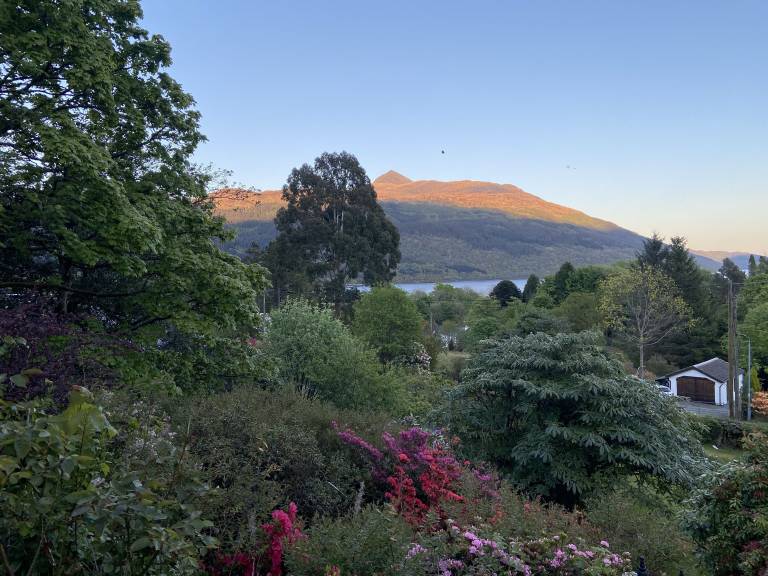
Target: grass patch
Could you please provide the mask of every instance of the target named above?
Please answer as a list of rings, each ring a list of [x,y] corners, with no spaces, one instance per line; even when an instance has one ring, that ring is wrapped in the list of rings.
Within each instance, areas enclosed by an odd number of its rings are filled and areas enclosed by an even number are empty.
[[[717,462],[726,463],[735,460],[742,460],[746,452],[740,449],[728,447],[723,447],[717,448],[712,445],[703,445],[704,451],[708,458]]]

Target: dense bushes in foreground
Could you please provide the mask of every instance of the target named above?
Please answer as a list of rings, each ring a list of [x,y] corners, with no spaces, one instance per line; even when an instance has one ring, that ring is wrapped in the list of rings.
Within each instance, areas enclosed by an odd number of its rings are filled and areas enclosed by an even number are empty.
[[[685,524],[695,540],[706,564],[715,576],[765,574],[768,570],[768,440],[763,434],[753,434],[744,442],[749,454],[746,462],[733,461],[712,472],[709,478],[692,495],[686,507]]]

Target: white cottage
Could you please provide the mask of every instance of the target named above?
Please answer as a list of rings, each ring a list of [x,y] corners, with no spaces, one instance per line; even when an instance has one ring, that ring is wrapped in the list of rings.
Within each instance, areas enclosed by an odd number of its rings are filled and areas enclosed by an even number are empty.
[[[657,383],[669,387],[671,395],[686,397],[693,401],[721,405],[727,405],[727,383],[729,368],[729,363],[717,357],[704,362],[682,369],[657,379]],[[744,371],[739,369],[739,387],[743,384]]]

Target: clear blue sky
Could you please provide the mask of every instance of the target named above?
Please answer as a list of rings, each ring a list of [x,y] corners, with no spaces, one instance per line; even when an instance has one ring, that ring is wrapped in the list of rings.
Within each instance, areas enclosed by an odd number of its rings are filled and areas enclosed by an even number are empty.
[[[280,187],[293,167],[310,161],[321,152],[345,150],[356,154],[372,178],[391,168],[415,179],[475,179],[517,184],[529,192],[615,222],[643,234],[685,235],[693,248],[768,252],[768,3],[764,0],[665,0],[355,1],[144,0],[145,27],[168,38],[174,48],[172,73],[197,100],[208,142],[199,149],[197,160],[232,170],[236,182],[263,189]]]

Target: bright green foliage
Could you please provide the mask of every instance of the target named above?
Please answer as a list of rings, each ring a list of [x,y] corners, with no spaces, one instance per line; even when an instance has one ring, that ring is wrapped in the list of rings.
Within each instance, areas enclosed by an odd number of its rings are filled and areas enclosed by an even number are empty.
[[[378,286],[366,293],[353,305],[353,318],[352,329],[353,333],[378,351],[380,359],[384,362],[391,362],[401,357],[406,357],[413,354],[414,344],[422,341],[422,320],[416,306],[404,291],[392,286]]]
[[[378,437],[384,429],[387,418],[382,415],[345,411],[288,387],[271,391],[243,385],[230,392],[216,395],[191,397],[182,404],[175,418],[182,426],[190,422],[191,443],[189,449],[191,460],[197,463],[209,484],[223,488],[210,494],[201,504],[206,516],[214,522],[213,532],[226,550],[252,550],[260,544],[262,535],[257,526],[268,520],[272,511],[290,501],[295,501],[303,518],[311,519],[315,515],[341,516],[351,510],[362,481],[370,485],[368,467],[359,465],[331,427],[332,420],[361,431],[370,437]]]
[[[678,293],[677,288],[671,278],[651,266],[638,266],[618,271],[606,279],[601,286],[600,310],[606,326],[622,336],[637,347],[639,351],[639,372],[644,378],[645,356],[646,349],[658,344],[676,332],[682,331],[692,324],[690,307]]]
[[[171,64],[169,44],[161,37],[150,35],[139,26],[141,10],[137,1],[101,0],[95,3],[32,0],[2,4],[0,15],[0,288],[38,290],[55,296],[61,311],[91,310],[95,307],[130,331],[168,319],[183,328],[209,332],[216,328],[235,329],[256,323],[255,296],[266,284],[261,270],[222,252],[213,241],[229,237],[204,197],[208,176],[191,166],[188,159],[201,139],[193,98],[163,70]]]
[[[316,158],[313,165],[305,164],[292,171],[283,190],[283,197],[288,205],[278,211],[275,221],[279,235],[266,251],[280,256],[267,260],[274,264],[272,271],[276,282],[296,271],[307,278],[317,294],[335,303],[341,302],[347,283],[361,278],[368,286],[393,279],[400,258],[399,235],[396,228],[386,217],[376,198],[376,193],[365,171],[353,155],[343,152],[339,153],[325,153]]]
[[[525,308],[521,301],[515,299],[510,301],[507,306],[502,307],[499,302],[491,298],[483,298],[477,300],[471,307],[466,317],[466,323],[468,330],[462,334],[462,343],[465,349],[472,351],[477,349],[483,340],[495,337],[512,329],[518,317]]]
[[[661,483],[687,485],[693,481],[701,448],[687,417],[672,400],[662,396],[653,385],[624,375],[619,363],[606,357],[599,347],[599,337],[595,332],[554,335],[536,334],[499,340],[476,355],[462,375],[462,382],[451,394],[450,425],[472,453],[497,465],[525,490],[570,506],[598,488],[598,479],[630,474],[657,478]]]
[[[567,291],[568,295],[575,293],[594,293],[598,291],[600,283],[610,274],[611,268],[604,266],[596,266],[588,266],[576,268],[568,278],[567,283]]]
[[[195,574],[199,555],[216,543],[203,533],[210,525],[191,504],[205,494],[205,487],[188,474],[182,460],[183,456],[170,442],[154,441],[151,457],[155,472],[143,475],[134,467],[123,469],[113,461],[110,440],[116,433],[100,408],[93,403],[87,391],[74,389],[68,408],[58,416],[50,416],[35,405],[0,403],[0,533],[0,544],[15,574]]]
[[[581,331],[594,329],[599,325],[601,318],[599,308],[599,300],[597,294],[589,292],[572,292],[566,298],[555,310],[554,313],[568,321],[571,328],[575,331]]]
[[[431,316],[434,323],[441,325],[446,321],[450,321],[456,324],[463,322],[466,314],[474,302],[481,297],[471,289],[457,288],[447,284],[437,284],[429,294],[421,292],[412,296],[421,312],[427,319]]]
[[[716,468],[693,494],[686,504],[685,525],[693,538],[704,561],[712,574],[716,576],[745,576],[763,573],[768,563],[768,488],[765,481],[768,476],[768,442],[763,434],[754,434],[746,441],[745,446],[749,451],[748,462],[734,461]]]
[[[353,407],[361,409],[389,409],[395,411],[400,400],[402,391],[396,381],[385,377],[374,350],[355,337],[346,326],[334,317],[330,309],[300,300],[291,300],[273,312],[265,340],[265,351],[274,362],[280,379],[300,386],[341,407]]]

